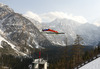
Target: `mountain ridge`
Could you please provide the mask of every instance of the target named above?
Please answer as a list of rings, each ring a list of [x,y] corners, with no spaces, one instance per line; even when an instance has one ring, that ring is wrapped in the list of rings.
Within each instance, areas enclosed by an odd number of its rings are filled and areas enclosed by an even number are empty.
[[[57,34],[58,37],[54,36],[51,38],[47,38],[50,39],[52,42],[53,40],[51,39],[55,37],[61,39],[60,37],[62,37],[65,39],[62,39],[64,40],[60,40],[63,41],[65,40],[66,37],[67,39],[68,37],[69,42],[72,42],[68,44],[73,44],[77,34],[81,36],[83,39],[85,45],[93,45],[93,46],[98,44],[100,38],[99,34],[100,35],[99,29],[100,27],[97,26],[89,23],[86,23],[82,24],[72,20],[66,19],[57,19],[49,23],[45,23],[41,24],[44,26],[41,28],[50,28],[60,32],[65,32],[65,35],[65,37],[64,37],[60,35],[58,36]],[[56,44],[58,42],[59,43],[59,41],[55,40],[57,41]],[[63,43],[60,42],[60,43],[61,44]]]
[[[10,42],[15,45],[15,47],[18,51],[23,53],[27,55],[28,54],[34,49],[32,48],[37,48],[42,47],[40,48],[45,47],[47,47],[51,45],[52,45],[50,41],[42,34],[41,33],[37,28],[32,22],[21,15],[22,14],[16,13],[10,8],[6,5],[4,5],[0,4],[0,13],[1,11],[0,16],[1,14],[0,19],[0,30],[4,33],[1,33],[1,36],[7,40],[7,41],[5,42],[3,43],[7,43],[6,45],[7,45],[9,44],[6,42],[8,41]]]

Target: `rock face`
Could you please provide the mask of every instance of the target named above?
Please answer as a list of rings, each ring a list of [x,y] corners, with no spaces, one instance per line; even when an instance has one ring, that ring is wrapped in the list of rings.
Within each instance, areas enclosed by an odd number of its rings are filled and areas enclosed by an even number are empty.
[[[6,5],[0,3],[0,33],[1,31],[0,35],[3,38],[7,41],[13,44],[14,45],[16,46],[13,48],[17,50],[22,52],[26,51],[24,52],[29,52],[29,49],[41,47],[46,47],[51,45],[50,41],[46,40],[48,39],[43,35],[41,33],[34,25],[33,23],[26,18],[24,17],[20,14],[16,13],[10,8]],[[0,46],[3,48],[3,45]],[[22,51],[23,50],[25,51]]]

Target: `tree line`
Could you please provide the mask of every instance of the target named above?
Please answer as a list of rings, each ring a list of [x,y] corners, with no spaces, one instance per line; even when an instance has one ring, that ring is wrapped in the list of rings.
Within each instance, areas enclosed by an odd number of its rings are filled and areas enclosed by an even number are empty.
[[[64,50],[63,54],[59,60],[55,63],[50,64],[50,68],[48,69],[73,69],[79,65],[90,59],[91,59],[99,54],[100,54],[100,44],[94,49],[89,50],[91,51],[86,51],[82,50],[84,49],[83,41],[82,43],[83,39],[80,35],[77,35],[73,45],[72,46],[71,51],[69,52],[68,50],[68,46],[66,46],[66,48]],[[72,53],[70,54],[68,53]]]
[[[68,47],[66,43],[66,47],[61,47],[59,46],[55,47],[54,45],[54,47],[41,50],[41,56],[41,57],[47,60],[48,59],[49,66],[48,69],[73,69],[84,62],[90,59],[91,59],[97,55],[100,54],[100,44],[98,44],[98,46],[94,49],[92,49],[88,51],[89,50],[85,51],[84,50],[84,46],[85,48],[84,44],[83,39],[80,35],[77,35],[73,45],[69,46]],[[40,50],[39,49],[35,49],[35,52],[31,53],[31,55],[29,56],[34,57],[32,58],[26,57],[22,57],[14,56],[6,54],[1,54],[0,57],[0,69],[4,69],[4,67],[8,67],[8,69],[29,69],[29,64],[32,64],[33,59],[38,58],[39,54],[38,53]]]

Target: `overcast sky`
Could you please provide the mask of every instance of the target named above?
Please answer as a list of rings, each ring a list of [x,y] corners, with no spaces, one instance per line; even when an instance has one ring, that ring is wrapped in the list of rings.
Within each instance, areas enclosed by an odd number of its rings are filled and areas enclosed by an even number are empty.
[[[70,17],[73,16],[78,16],[82,17],[80,19],[84,18],[86,19],[85,22],[87,19],[87,22],[91,22],[95,20],[100,18],[100,0],[0,0],[0,2],[6,4],[13,9],[14,9],[15,12],[23,14],[28,15],[29,13],[30,12],[37,15],[38,18],[38,14],[40,16],[51,14],[51,11],[54,15],[54,13],[58,14],[60,13],[59,17],[60,15],[60,18],[62,14],[62,16],[65,15]],[[76,17],[72,18],[75,19],[75,18]]]

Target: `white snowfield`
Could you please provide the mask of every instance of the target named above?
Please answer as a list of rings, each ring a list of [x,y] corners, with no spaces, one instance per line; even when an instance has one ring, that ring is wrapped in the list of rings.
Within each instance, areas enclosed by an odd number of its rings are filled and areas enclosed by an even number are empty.
[[[80,68],[78,69],[100,69],[100,57],[96,59],[83,66]]]

